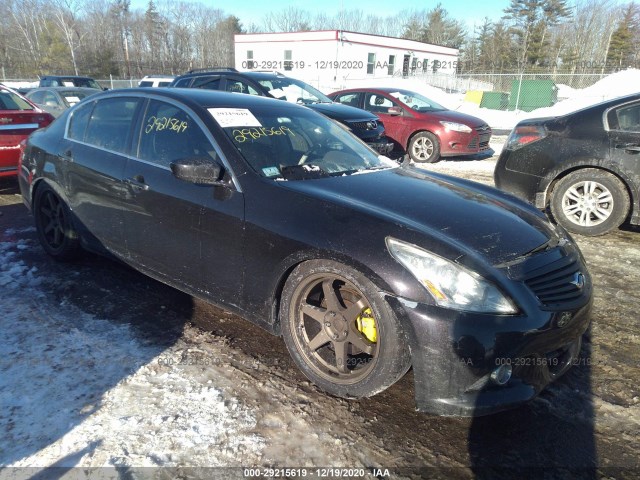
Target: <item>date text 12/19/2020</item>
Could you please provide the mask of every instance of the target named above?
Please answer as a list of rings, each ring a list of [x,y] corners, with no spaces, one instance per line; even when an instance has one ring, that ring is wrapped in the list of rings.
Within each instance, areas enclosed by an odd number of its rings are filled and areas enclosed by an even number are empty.
[[[272,60],[246,60],[241,63],[241,68],[248,70],[274,70],[278,69],[291,70],[313,69],[318,70],[332,69],[343,70],[355,70],[368,68],[372,67],[376,70],[388,70],[390,67],[395,68],[394,64],[390,64],[387,62],[381,62],[369,63],[364,61],[350,60],[320,60],[314,61]],[[416,62],[412,62],[409,67],[409,71],[424,71],[453,70],[457,69],[458,61],[424,60],[417,60]]]

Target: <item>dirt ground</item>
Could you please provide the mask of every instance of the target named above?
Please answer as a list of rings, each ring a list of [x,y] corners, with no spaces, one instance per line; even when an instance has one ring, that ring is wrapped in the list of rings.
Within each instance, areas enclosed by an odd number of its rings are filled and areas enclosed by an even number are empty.
[[[259,450],[244,449],[227,455],[228,466],[331,467],[365,468],[367,478],[384,477],[384,472],[373,468],[387,469],[391,478],[640,478],[640,318],[637,307],[640,302],[640,229],[627,227],[602,238],[575,238],[583,251],[595,283],[595,300],[590,341],[584,342],[581,362],[529,404],[512,411],[476,419],[442,418],[415,412],[411,372],[390,389],[370,399],[348,401],[327,396],[310,384],[292,363],[281,340],[240,319],[158,283],[112,261],[88,255],[74,264],[58,264],[36,249],[17,252],[18,258],[53,280],[40,290],[47,299],[114,322],[130,325],[146,345],[192,350],[221,359],[227,367],[214,381],[226,392],[230,392],[256,419],[250,430],[261,438]],[[11,181],[0,182],[0,233],[36,242],[31,220]],[[491,184],[495,158],[481,161],[447,160],[424,168]],[[203,375],[204,369],[183,368],[183,375]],[[182,462],[183,467],[207,467],[201,463]],[[3,296],[0,304],[22,300]],[[0,448],[0,466],[12,465],[3,460]]]

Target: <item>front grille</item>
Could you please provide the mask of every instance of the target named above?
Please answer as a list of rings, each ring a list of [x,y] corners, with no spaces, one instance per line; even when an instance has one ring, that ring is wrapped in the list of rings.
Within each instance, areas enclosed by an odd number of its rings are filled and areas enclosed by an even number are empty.
[[[348,126],[352,128],[352,129],[367,130],[376,130],[378,126],[378,122],[374,120],[369,121],[349,122],[346,122]]]
[[[470,150],[476,150],[481,151],[485,150],[489,148],[489,143],[491,136],[492,132],[490,127],[487,124],[474,128],[478,135],[472,139],[467,148]]]
[[[587,277],[580,269],[578,262],[568,256],[546,266],[531,272],[525,280],[526,285],[530,288],[543,305],[549,306],[567,303],[580,298],[583,294],[586,285]]]

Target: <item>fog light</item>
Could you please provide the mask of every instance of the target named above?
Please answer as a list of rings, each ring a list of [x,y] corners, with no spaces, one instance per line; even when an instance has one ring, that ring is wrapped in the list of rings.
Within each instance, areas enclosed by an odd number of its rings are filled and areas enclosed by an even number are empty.
[[[494,370],[491,374],[491,380],[498,385],[504,385],[510,380],[512,373],[512,367],[510,364],[506,364],[500,366]]]

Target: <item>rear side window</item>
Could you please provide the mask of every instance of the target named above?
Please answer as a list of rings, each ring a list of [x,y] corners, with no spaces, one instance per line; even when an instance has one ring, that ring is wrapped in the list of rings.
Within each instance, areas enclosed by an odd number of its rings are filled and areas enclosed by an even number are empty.
[[[67,138],[83,142],[84,140],[87,124],[93,108],[94,103],[89,103],[80,108],[76,109],[72,114],[70,118],[67,134]]]
[[[634,105],[629,105],[616,109],[609,113],[608,118],[609,125],[612,130],[631,132],[640,132],[640,104],[632,104]]]
[[[89,118],[84,141],[89,144],[112,151],[122,153],[127,150],[127,144],[138,102],[138,100],[124,97],[122,98],[110,98],[102,100],[96,102],[95,106]]]
[[[0,90],[0,110],[33,110],[32,105],[18,95],[14,93],[7,90]]]
[[[219,90],[220,86],[221,78],[218,76],[214,77],[210,76],[203,76],[201,77],[196,77],[193,82],[191,86],[193,88],[209,89],[214,90]]]
[[[190,83],[192,79],[190,78],[184,78],[179,80],[178,80],[174,86],[174,87],[183,88],[189,87]]]

